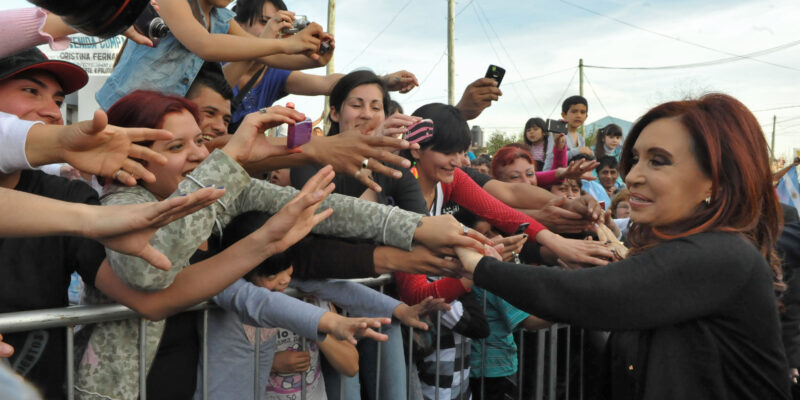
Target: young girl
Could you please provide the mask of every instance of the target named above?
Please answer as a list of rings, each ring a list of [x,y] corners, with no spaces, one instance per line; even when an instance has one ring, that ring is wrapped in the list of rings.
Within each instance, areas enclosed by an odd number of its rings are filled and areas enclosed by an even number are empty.
[[[619,160],[621,149],[622,130],[620,126],[612,123],[598,130],[594,152],[597,160],[604,156],[611,156]]]
[[[537,171],[543,171],[544,164],[547,157],[548,143],[552,139],[550,134],[546,130],[546,124],[543,119],[536,117],[530,119],[526,122],[523,134],[524,143],[529,147],[529,151],[536,165]],[[553,165],[551,166],[551,170],[566,166],[567,157],[566,140],[562,135],[558,135],[557,142],[552,148]]]
[[[159,13],[169,28],[169,32],[155,48],[128,41],[113,72],[95,96],[101,108],[106,110],[122,97],[138,89],[158,90],[184,96],[188,90],[204,61],[233,61],[258,59],[266,63],[279,62],[276,58],[263,57],[273,55],[299,55],[282,59],[296,61],[300,67],[306,58],[308,64],[318,62],[302,55],[316,53],[319,49],[323,33],[321,27],[314,23],[299,33],[285,39],[265,39],[254,37],[243,30],[233,19],[234,13],[225,8],[232,0],[159,0]]]

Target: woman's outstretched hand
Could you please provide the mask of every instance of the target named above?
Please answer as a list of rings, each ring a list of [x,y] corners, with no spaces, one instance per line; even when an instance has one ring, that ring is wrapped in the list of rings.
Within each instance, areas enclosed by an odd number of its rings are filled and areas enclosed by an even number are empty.
[[[225,189],[204,188],[184,196],[172,197],[159,202],[153,202],[125,205],[95,206],[86,206],[90,216],[82,219],[85,225],[80,231],[82,235],[96,240],[109,249],[122,253],[140,257],[155,267],[167,271],[171,266],[169,259],[148,243],[158,229],[176,220],[193,213],[212,204],[225,193]]]
[[[265,239],[268,247],[268,254],[273,255],[284,251],[307,235],[313,227],[327,218],[333,213],[333,209],[328,209],[316,214],[315,213],[323,201],[334,190],[335,185],[331,182],[335,174],[330,166],[326,166],[318,171],[313,177],[309,179],[298,194],[277,213],[271,217],[267,221],[259,230],[265,234]]]
[[[305,115],[289,108],[278,106],[272,106],[247,115],[243,120],[236,132],[227,142],[221,150],[239,163],[254,162],[270,157],[301,152],[300,148],[290,149],[285,146],[271,145],[264,134],[267,129],[286,123],[291,125],[305,119]]]
[[[483,244],[493,245],[493,242],[480,233],[471,228],[467,228],[456,220],[452,215],[441,215],[430,217],[422,217],[414,234],[414,240],[424,245],[436,253],[450,256],[455,255],[453,247],[457,246],[473,248],[478,251],[483,251]]]

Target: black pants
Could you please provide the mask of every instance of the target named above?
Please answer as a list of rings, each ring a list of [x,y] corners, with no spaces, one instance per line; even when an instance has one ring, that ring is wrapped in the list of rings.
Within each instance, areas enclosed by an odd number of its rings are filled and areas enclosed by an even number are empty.
[[[508,377],[495,377],[491,378],[484,378],[484,395],[483,399],[480,398],[481,388],[481,378],[470,378],[470,388],[473,400],[500,400],[505,400],[506,393],[513,398],[514,394],[514,386],[511,381],[506,378]]]

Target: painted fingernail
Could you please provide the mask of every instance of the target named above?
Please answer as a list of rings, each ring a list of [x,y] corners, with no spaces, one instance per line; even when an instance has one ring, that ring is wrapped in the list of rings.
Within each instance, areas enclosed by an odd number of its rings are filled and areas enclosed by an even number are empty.
[[[225,189],[225,186],[217,186],[219,187],[215,187],[218,189]]]

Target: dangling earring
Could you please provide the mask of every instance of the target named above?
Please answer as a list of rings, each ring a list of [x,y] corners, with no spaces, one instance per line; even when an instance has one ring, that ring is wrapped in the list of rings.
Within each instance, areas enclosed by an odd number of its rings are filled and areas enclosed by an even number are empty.
[[[410,171],[415,178],[418,179],[419,176],[416,165],[417,165],[417,161],[415,159],[412,163],[412,168],[411,166]]]
[[[704,200],[705,205],[708,206],[710,205],[711,200],[711,196],[709,196],[711,195],[707,196]]]

